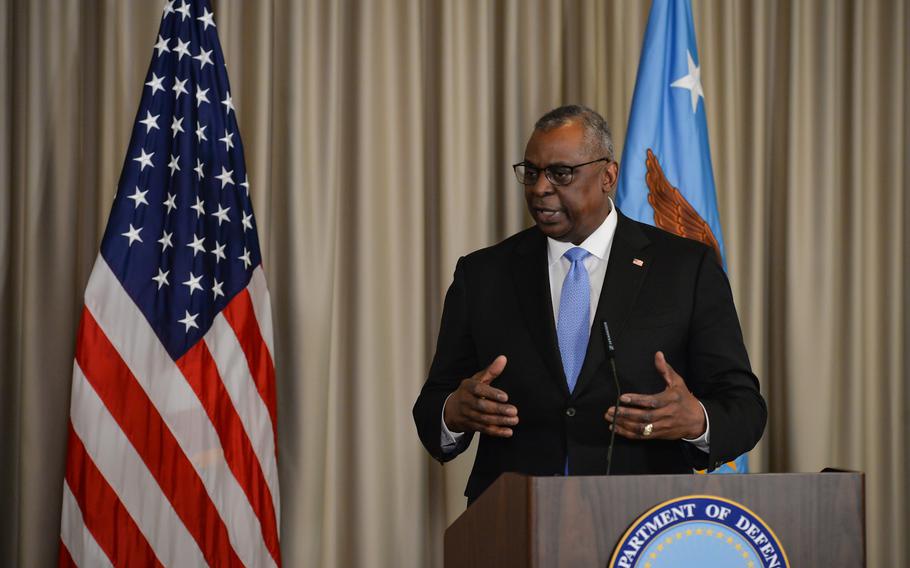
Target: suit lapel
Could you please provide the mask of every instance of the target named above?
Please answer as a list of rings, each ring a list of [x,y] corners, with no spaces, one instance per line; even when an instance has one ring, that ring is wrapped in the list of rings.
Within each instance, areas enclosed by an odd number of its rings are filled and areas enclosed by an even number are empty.
[[[512,273],[515,280],[515,285],[527,326],[539,352],[549,370],[547,374],[557,380],[565,395],[569,394],[559,351],[549,284],[546,238],[539,230],[532,229],[518,246],[512,262]]]
[[[605,350],[603,338],[603,322],[607,321],[614,343],[621,334],[629,314],[636,300],[641,285],[651,264],[652,253],[646,248],[650,241],[637,225],[617,211],[619,216],[609,258],[603,287],[599,298],[586,354],[576,387],[573,392],[573,398],[578,396],[597,374],[598,370],[605,360]]]

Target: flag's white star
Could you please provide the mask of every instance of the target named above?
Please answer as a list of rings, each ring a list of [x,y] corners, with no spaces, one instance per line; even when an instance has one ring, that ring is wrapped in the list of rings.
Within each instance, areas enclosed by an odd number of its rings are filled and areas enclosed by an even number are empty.
[[[238,259],[243,261],[244,262],[245,268],[249,268],[251,265],[250,253],[246,247],[244,247],[243,252],[244,250],[244,254],[239,257],[238,258]]]
[[[174,0],[168,0],[165,4],[163,14],[163,18],[167,16],[169,14],[174,13],[174,8],[173,6],[175,2]]]
[[[176,201],[176,194],[167,193],[167,199],[162,203],[167,209],[167,215],[173,210],[177,208]]]
[[[185,86],[188,80],[188,79],[181,80],[175,78],[175,83],[172,89],[175,93],[175,101],[179,100],[180,94],[189,94]]]
[[[197,211],[197,220],[204,212],[204,203],[197,195],[195,205],[191,206],[191,209]]]
[[[182,125],[183,117],[179,118],[175,116],[172,119],[171,129],[174,137],[180,132],[184,132]]]
[[[244,233],[248,229],[253,229],[251,221],[253,216],[252,213],[248,214],[243,213],[242,218],[242,222]]]
[[[226,99],[220,102],[226,107],[226,115],[230,115],[230,112],[235,110],[230,92],[228,91],[226,94]]]
[[[188,332],[190,328],[199,328],[195,321],[199,314],[192,314],[187,310],[185,310],[185,317],[177,322],[185,325],[185,332],[189,333]]]
[[[121,234],[123,236],[129,238],[128,248],[136,241],[143,242],[140,236],[140,233],[143,227],[135,228],[130,223],[129,227],[129,231]]]
[[[246,175],[244,181],[240,185],[245,188],[246,191],[246,195],[249,196],[250,186],[249,182],[248,181],[248,175]]]
[[[199,142],[204,140],[208,140],[203,131],[207,128],[207,125],[202,125],[197,120],[197,128],[195,132],[197,136]]]
[[[198,20],[204,23],[204,32],[208,27],[210,25],[217,28],[213,20],[213,13],[209,12],[207,7],[205,7],[203,16],[197,17],[197,21]]]
[[[688,74],[678,79],[671,84],[671,87],[686,89],[690,91],[690,95],[693,114],[697,109],[698,101],[699,97],[704,97],[700,76],[700,68],[695,65],[691,54],[687,49],[687,56]]]
[[[211,50],[207,51],[200,47],[200,52],[197,56],[193,56],[193,58],[201,62],[200,70],[204,69],[206,64],[212,65],[211,55],[213,51]]]
[[[183,40],[177,37],[178,45],[174,48],[174,52],[178,54],[178,61],[181,61],[183,56],[189,56],[190,54],[189,47],[191,42],[183,42]]]
[[[145,125],[148,133],[151,129],[160,129],[157,124],[157,120],[161,114],[152,116],[149,111],[147,111],[146,118],[140,121],[139,122]]]
[[[169,247],[173,248],[173,241],[172,243],[173,232],[170,233],[165,230],[163,230],[162,236],[157,242],[162,245],[162,253]]]
[[[141,154],[139,157],[133,159],[133,161],[136,161],[140,163],[140,171],[144,170],[146,166],[154,168],[151,158],[153,157],[155,152],[153,152],[146,154],[145,150],[140,148]]]
[[[201,279],[203,275],[195,276],[191,271],[189,274],[189,279],[182,283],[190,288],[189,289],[190,296],[197,289],[201,291],[204,290],[200,284]]]
[[[210,215],[217,217],[219,228],[223,221],[231,222],[227,214],[231,207],[224,208],[219,202],[218,206],[218,210]]]
[[[224,293],[222,289],[224,282],[220,282],[214,277],[214,283],[212,287],[213,297],[213,301],[217,299],[219,295],[220,296],[224,296]]]
[[[198,108],[203,102],[208,103],[210,102],[207,95],[209,89],[202,90],[197,87],[196,95],[195,95],[197,106]]]
[[[227,170],[222,166],[222,173],[214,178],[221,180],[221,188],[223,189],[227,184],[233,185],[234,183],[231,177],[233,173],[233,170]]]
[[[168,45],[169,38],[164,38],[159,34],[157,39],[157,43],[155,44],[154,49],[158,51],[157,56],[160,56],[164,52],[169,52],[171,51]]]
[[[162,271],[160,267],[158,270],[158,275],[152,278],[152,280],[158,282],[158,290],[160,290],[162,286],[169,285],[168,277],[169,271]]]
[[[226,254],[225,256],[224,250],[226,246],[225,244],[219,244],[216,240],[215,247],[210,251],[216,258],[216,265],[221,259],[226,259]]]
[[[186,1],[184,0],[181,6],[175,10],[182,15],[181,20],[182,21],[191,16],[190,13],[190,8]]]
[[[234,134],[229,132],[225,131],[225,136],[218,140],[224,143],[226,147],[226,152],[233,147],[233,143],[232,139]]]
[[[171,176],[173,176],[176,171],[180,171],[180,167],[178,162],[179,158],[179,155],[175,156],[172,154],[170,158],[170,162],[168,166],[171,171]]]
[[[194,234],[194,239],[192,243],[187,244],[186,246],[193,249],[193,254],[194,258],[199,252],[206,252],[204,246],[204,241],[205,239],[198,236]]]
[[[199,180],[200,180],[204,177],[203,168],[203,162],[199,159],[197,157],[197,162],[196,166],[194,170],[198,176]]]
[[[158,77],[153,71],[153,78],[149,82],[145,83],[146,86],[150,86],[152,89],[152,93],[153,97],[158,90],[164,90],[162,84],[164,77]]]
[[[149,190],[144,191],[140,191],[136,186],[134,194],[128,197],[128,199],[132,199],[134,202],[134,209],[137,209],[140,204],[148,205],[148,202],[145,197]]]

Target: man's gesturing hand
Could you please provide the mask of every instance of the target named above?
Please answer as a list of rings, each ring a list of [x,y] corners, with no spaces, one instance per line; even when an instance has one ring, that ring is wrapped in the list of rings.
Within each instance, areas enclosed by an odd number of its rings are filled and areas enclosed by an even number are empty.
[[[653,395],[624,393],[620,398],[622,405],[618,408],[610,407],[605,416],[617,433],[625,438],[638,439],[646,438],[675,440],[682,439],[696,439],[704,433],[707,427],[704,411],[701,405],[688,389],[683,379],[667,362],[662,352],[658,351],[655,355],[655,366],[666,382],[667,387],[663,392]],[[651,424],[651,431],[646,433],[646,427]]]
[[[491,436],[504,437],[512,437],[512,427],[518,423],[518,412],[515,406],[507,404],[508,396],[505,392],[490,386],[491,382],[502,373],[507,361],[505,356],[500,355],[485,369],[462,381],[457,390],[450,395],[444,406],[444,420],[447,427],[454,432],[477,431]]]

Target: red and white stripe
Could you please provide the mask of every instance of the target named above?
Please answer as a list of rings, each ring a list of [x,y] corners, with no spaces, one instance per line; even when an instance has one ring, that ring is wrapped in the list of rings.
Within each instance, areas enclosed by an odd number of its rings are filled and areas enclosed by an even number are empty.
[[[140,309],[134,303],[100,254],[87,287],[74,365],[68,457],[64,491],[60,559],[61,566],[280,566],[276,410],[270,302],[261,266],[256,268],[249,286],[230,301],[203,338],[176,362],[166,352]]]

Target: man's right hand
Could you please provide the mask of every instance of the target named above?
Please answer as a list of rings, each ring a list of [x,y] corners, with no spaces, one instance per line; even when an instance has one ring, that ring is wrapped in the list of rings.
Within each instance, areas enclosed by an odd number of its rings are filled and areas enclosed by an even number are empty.
[[[502,373],[507,363],[506,356],[500,355],[485,369],[462,381],[456,391],[449,396],[444,408],[444,420],[447,427],[453,432],[477,431],[487,435],[507,438],[512,436],[512,427],[518,423],[518,412],[516,407],[507,403],[508,395],[504,392],[491,386],[490,383]]]

